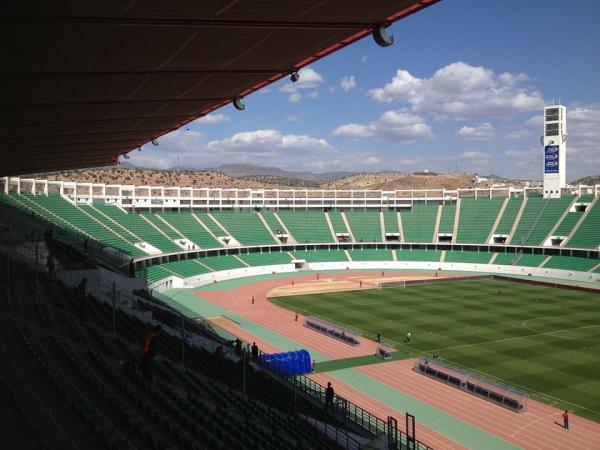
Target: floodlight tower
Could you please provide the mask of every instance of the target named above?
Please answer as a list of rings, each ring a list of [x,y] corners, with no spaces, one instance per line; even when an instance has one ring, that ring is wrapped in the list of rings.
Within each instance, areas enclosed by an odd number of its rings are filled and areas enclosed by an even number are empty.
[[[543,165],[544,169],[543,182],[543,194],[544,198],[560,198],[561,194],[561,189],[566,185],[566,142],[567,138],[566,119],[566,107],[561,105],[552,105],[544,107],[544,134],[540,139],[543,146],[544,161]]]

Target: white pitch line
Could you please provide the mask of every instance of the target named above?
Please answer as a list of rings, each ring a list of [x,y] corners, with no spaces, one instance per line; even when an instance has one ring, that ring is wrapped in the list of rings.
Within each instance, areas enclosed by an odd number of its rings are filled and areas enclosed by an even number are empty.
[[[509,436],[513,437],[517,435],[517,434],[530,426],[542,421],[552,418],[557,416],[557,412],[553,412],[553,413],[543,417],[541,417],[523,426]]]
[[[546,335],[552,335],[558,333],[577,330],[592,327],[596,327],[600,326],[600,324],[595,324],[591,325],[559,330],[548,332],[543,332],[530,334],[526,335],[500,339],[475,343],[461,345],[449,347],[426,350],[426,352],[435,352],[447,350],[451,350],[494,343],[512,341],[512,340],[523,339],[535,336]],[[586,339],[584,338],[572,338],[575,339]]]

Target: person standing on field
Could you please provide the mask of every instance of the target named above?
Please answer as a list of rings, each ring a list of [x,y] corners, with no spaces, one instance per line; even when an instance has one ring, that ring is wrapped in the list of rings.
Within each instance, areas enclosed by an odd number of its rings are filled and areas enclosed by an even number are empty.
[[[409,343],[410,343],[411,337],[411,332],[409,331],[407,331],[406,336],[406,342]]]
[[[563,425],[565,429],[569,429],[569,417],[568,410],[565,410],[563,414],[562,412],[563,424],[565,425]]]

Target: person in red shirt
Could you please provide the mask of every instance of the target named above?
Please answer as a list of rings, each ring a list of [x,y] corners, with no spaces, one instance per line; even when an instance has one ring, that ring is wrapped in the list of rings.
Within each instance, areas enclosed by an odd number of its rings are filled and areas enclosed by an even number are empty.
[[[157,325],[145,335],[143,343],[140,349],[141,366],[143,375],[146,381],[152,383],[153,379],[152,366],[152,361],[156,354],[156,343],[158,335],[161,330],[161,326]]]
[[[569,429],[569,415],[567,410],[565,410],[563,414],[562,412],[562,416],[565,430],[566,429]]]

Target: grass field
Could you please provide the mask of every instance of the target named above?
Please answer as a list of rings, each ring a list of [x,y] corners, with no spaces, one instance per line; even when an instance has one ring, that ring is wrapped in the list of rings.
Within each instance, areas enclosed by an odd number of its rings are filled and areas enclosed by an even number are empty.
[[[362,330],[365,335],[372,337],[379,331],[385,339],[396,341],[396,347],[404,352],[419,355],[436,352],[442,359],[527,391],[532,397],[600,422],[600,296],[596,294],[502,281],[482,280],[413,286],[405,288],[394,288],[283,297],[272,300],[275,304]],[[408,329],[412,335],[410,345],[402,342]]]

